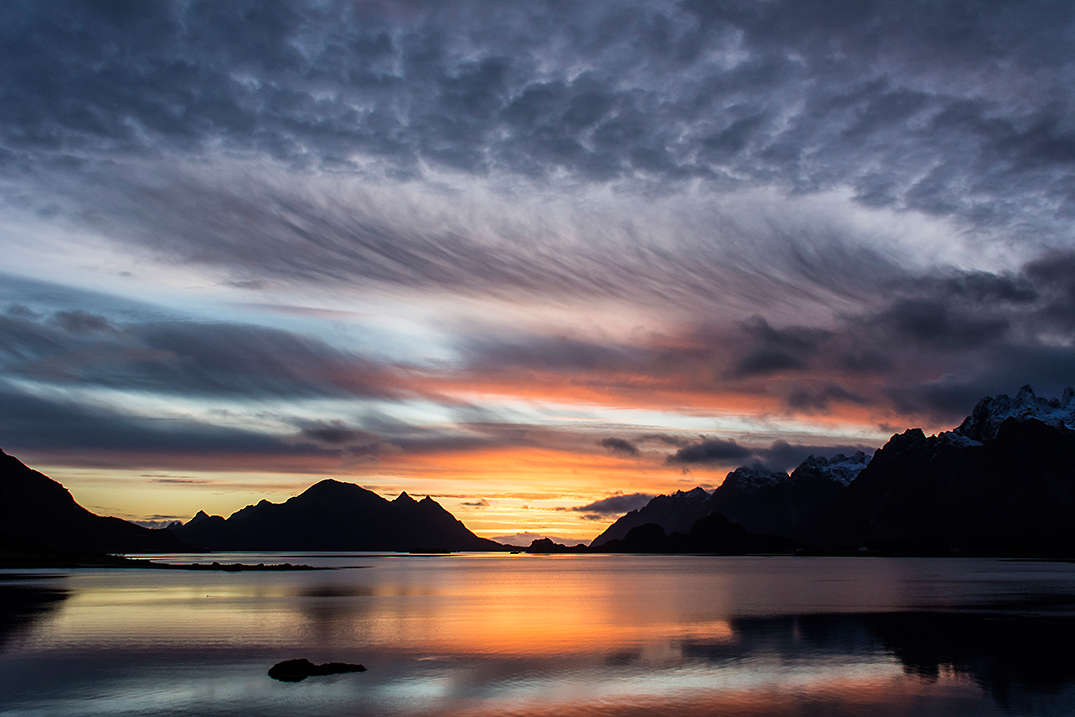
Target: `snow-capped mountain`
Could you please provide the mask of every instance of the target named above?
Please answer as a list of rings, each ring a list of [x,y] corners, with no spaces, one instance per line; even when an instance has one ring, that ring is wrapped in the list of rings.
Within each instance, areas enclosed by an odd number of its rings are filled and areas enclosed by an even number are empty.
[[[1070,555],[1075,547],[1075,442],[1073,390],[1067,388],[1059,399],[1038,398],[1027,385],[1013,398],[1004,395],[982,399],[958,428],[928,437],[917,427],[893,436],[851,483],[807,525],[802,537],[821,545],[869,544],[891,552],[937,554]]]
[[[728,474],[722,485],[715,490],[705,506],[709,512],[718,512],[752,532],[780,536],[794,536],[800,532],[800,527],[811,518],[818,509],[827,504],[861,472],[870,459],[861,451],[849,456],[838,454],[830,458],[809,455],[790,475],[782,471],[771,471],[757,466],[739,468]]]
[[[823,457],[809,456],[797,467],[790,477],[793,480],[800,479],[808,475],[812,475],[830,480],[845,486],[849,485],[869,463],[870,459],[863,451],[857,451],[849,457],[841,453],[827,459]]]
[[[788,473],[781,471],[771,471],[761,466],[742,466],[729,473],[722,484],[717,490],[734,488],[749,491],[753,491],[761,488],[774,486],[786,482],[789,478]]]
[[[1049,399],[1036,396],[1030,385],[1024,385],[1013,399],[1005,394],[994,397],[987,397],[980,400],[971,413],[952,433],[979,443],[995,438],[1002,423],[1009,418],[1022,422],[1033,419],[1052,427],[1069,431],[1075,431],[1075,391],[1070,387],[1066,388],[1059,399]]]

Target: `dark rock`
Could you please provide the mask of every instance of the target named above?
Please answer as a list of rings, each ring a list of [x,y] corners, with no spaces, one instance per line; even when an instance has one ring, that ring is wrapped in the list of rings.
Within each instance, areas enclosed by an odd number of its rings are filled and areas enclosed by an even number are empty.
[[[569,553],[583,553],[590,552],[589,548],[583,544],[578,544],[574,546],[567,546],[563,544],[557,543],[548,538],[535,539],[526,550],[527,553],[536,554]]]
[[[345,663],[333,662],[317,665],[301,658],[281,661],[268,670],[268,676],[279,681],[290,682],[298,682],[312,676],[320,676],[358,672],[365,672],[366,668],[362,665]]]

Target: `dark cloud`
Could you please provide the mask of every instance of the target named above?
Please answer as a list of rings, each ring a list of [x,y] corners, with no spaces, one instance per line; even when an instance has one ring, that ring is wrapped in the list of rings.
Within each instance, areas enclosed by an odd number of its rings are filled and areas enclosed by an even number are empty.
[[[0,45],[5,72],[0,82],[0,140],[9,164],[64,162],[76,166],[102,157],[229,154],[272,158],[302,170],[373,173],[384,178],[415,178],[429,166],[485,175],[641,183],[653,187],[699,179],[719,189],[776,185],[798,194],[850,185],[861,203],[956,217],[981,227],[1023,229],[1027,204],[1068,207],[1035,222],[1060,233],[1071,205],[1075,132],[1069,124],[1073,10],[1067,3],[900,3],[887,0],[853,3],[777,1],[732,8],[723,4],[638,2],[591,6],[545,2],[506,5],[478,0],[431,4],[403,13],[382,4],[229,2],[164,2],[141,8],[120,3],[6,3],[0,14]]]
[[[830,404],[838,402],[860,405],[869,405],[873,402],[870,399],[849,390],[837,384],[830,383],[826,384],[808,386],[799,386],[792,384],[785,396],[785,401],[790,408],[809,412],[824,412],[829,408]]]
[[[753,452],[750,448],[740,445],[735,440],[725,440],[717,438],[704,438],[697,442],[683,447],[667,457],[666,461],[667,465],[725,464],[732,462],[746,460],[752,456]]]
[[[783,440],[777,440],[767,447],[749,447],[738,444],[734,441],[726,441],[719,439],[704,438],[686,446],[667,457],[666,464],[675,466],[710,465],[726,468],[731,466],[758,465],[773,471],[791,471],[810,455],[828,458],[840,453],[850,455],[860,450],[870,455],[874,449],[864,445],[817,445],[791,444]]]
[[[340,420],[332,421],[320,421],[303,425],[299,432],[298,440],[310,441],[316,445],[339,448],[360,446],[374,444],[381,438],[371,433],[350,427]]]
[[[201,422],[190,418],[147,418],[68,399],[48,399],[31,394],[0,382],[0,402],[5,408],[0,417],[0,443],[5,449],[43,454],[58,458],[71,455],[90,462],[99,461],[107,463],[117,459],[142,461],[147,464],[217,466],[224,469],[234,468],[229,459],[240,456],[251,462],[274,461],[290,465],[327,458],[334,454],[306,445],[293,445],[274,435]]]
[[[639,508],[647,504],[655,496],[648,494],[639,493],[627,494],[618,493],[618,494],[581,506],[571,508],[572,511],[600,516],[615,515],[622,514]]]
[[[0,365],[8,375],[57,384],[93,385],[174,394],[257,397],[306,395],[385,397],[398,395],[399,382],[388,368],[354,354],[336,349],[317,339],[274,329],[238,324],[185,322],[160,320],[112,324],[105,317],[79,310],[57,312],[46,320],[8,313],[0,317]]]
[[[958,420],[980,396],[1032,384],[1044,394],[1074,382],[1075,256],[1069,249],[1075,209],[1075,131],[1070,120],[1075,8],[1071,3],[838,1],[568,3],[463,1],[426,4],[195,1],[151,3],[9,2],[0,7],[0,173],[6,209],[53,227],[107,236],[141,260],[209,266],[224,284],[253,292],[291,286],[382,288],[565,303],[612,297],[640,308],[677,311],[676,328],[647,326],[622,339],[581,328],[573,335],[496,335],[487,326],[450,327],[460,378],[498,376],[516,382],[552,374],[641,403],[685,396],[759,401],[804,414],[870,409],[876,420]],[[71,291],[35,301],[9,283],[0,322],[0,369],[6,377],[67,390],[82,387],[193,397],[398,399],[409,395],[405,370],[294,332],[228,323],[163,319]],[[294,422],[288,439],[225,431],[236,450],[323,454],[524,442],[490,417],[468,437],[351,416],[348,421]],[[777,458],[733,442],[639,436],[604,448],[626,454],[647,442],[676,447],[673,464]],[[999,254],[1037,257],[1021,268],[969,271],[929,265],[932,246],[949,242],[974,249],[977,267]],[[138,428],[121,415],[104,415],[90,434],[115,447]],[[201,426],[148,433],[147,444],[166,448],[168,435],[200,436]],[[887,224],[902,221],[911,246],[888,246]],[[847,213],[846,195],[869,211],[845,221],[817,215]],[[94,410],[75,405],[69,415],[93,423]],[[19,394],[29,413],[46,410],[30,394]],[[57,428],[74,426],[56,410]],[[802,200],[826,192],[817,207]]]
[[[652,433],[642,435],[638,437],[639,442],[651,442],[669,446],[681,447],[691,442],[683,437],[664,434],[656,434]]]
[[[633,444],[625,439],[611,437],[600,440],[597,444],[607,449],[611,453],[623,456],[632,457],[636,457],[640,455],[639,449]]]
[[[739,395],[746,401],[777,399],[789,413],[824,414],[869,411],[893,423],[958,422],[984,394],[1015,390],[1025,383],[1056,392],[1075,381],[1071,330],[1075,315],[1075,263],[1072,253],[1054,250],[1014,272],[963,272],[940,268],[919,276],[895,276],[878,284],[878,296],[864,308],[834,314],[823,330],[806,323],[777,324],[759,316],[737,323],[695,325],[675,334],[633,333],[630,344],[595,335],[566,338],[490,334],[461,343],[461,353],[474,372],[534,381],[535,372],[562,374],[569,382],[633,401],[652,391],[652,402],[667,401],[667,392],[685,395]],[[644,441],[677,445],[678,438],[656,435],[621,438],[637,450]],[[696,444],[685,455],[704,458]]]
[[[737,360],[733,369],[734,374],[741,377],[786,373],[807,368],[811,356],[816,350],[819,344],[827,338],[827,332],[799,327],[793,327],[782,329],[774,329],[763,317],[754,317],[752,320],[743,324],[743,332],[746,336],[750,346],[746,354]]]
[[[483,498],[476,501],[464,502],[461,504],[468,507],[477,508],[482,508],[489,507],[491,504],[485,499]]]
[[[771,470],[790,472],[809,456],[831,458],[837,454],[852,455],[859,450],[870,456],[875,447],[862,444],[823,445],[791,444],[782,440],[776,440],[769,447],[756,452],[758,463]]]
[[[887,324],[886,328],[889,333],[922,343],[936,343],[958,348],[971,348],[1003,339],[1009,327],[1008,321],[999,316],[980,317],[960,313],[944,302],[919,299],[902,299],[871,320],[878,324]]]
[[[55,323],[70,333],[85,334],[108,330],[113,328],[104,317],[79,310],[57,312],[53,318]]]
[[[128,464],[172,470],[208,469],[325,472],[358,458],[374,458],[393,455],[450,452],[534,444],[527,427],[510,424],[467,424],[451,427],[410,424],[367,412],[358,427],[337,418],[313,422],[284,415],[274,416],[277,428],[236,427],[236,415],[227,422],[216,421],[213,414],[203,420],[181,414],[168,417],[148,417],[125,411],[119,404],[107,407],[96,401],[42,396],[18,386],[0,381],[0,444],[5,451],[48,456],[51,461],[73,459],[99,465]],[[164,482],[184,482],[185,477],[166,474],[145,474],[149,479]]]

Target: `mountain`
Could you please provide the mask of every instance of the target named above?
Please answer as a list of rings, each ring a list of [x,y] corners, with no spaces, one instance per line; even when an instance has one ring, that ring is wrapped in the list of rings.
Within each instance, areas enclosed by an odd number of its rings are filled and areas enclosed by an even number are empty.
[[[31,469],[12,456],[0,451],[0,549],[7,551],[55,551],[89,553],[119,553],[174,552],[189,549],[178,537],[166,530],[151,530],[114,517],[97,516],[79,505],[62,485],[39,472]]]
[[[1048,399],[1036,396],[1031,386],[1024,385],[1013,400],[1007,396],[987,397],[979,401],[970,415],[951,433],[979,443],[996,438],[1000,426],[1010,418],[1020,423],[1033,420],[1056,429],[1069,432],[1075,431],[1075,391],[1070,386],[1064,390],[1060,399]]]
[[[169,529],[182,540],[198,547],[214,550],[314,550],[321,551],[362,550],[416,552],[438,552],[503,550],[506,546],[476,536],[429,496],[418,502],[404,492],[392,502],[356,485],[329,479],[319,482],[299,495],[279,504],[263,501],[238,511],[226,519],[200,512],[189,522]]]
[[[696,521],[708,514],[705,504],[710,495],[699,486],[689,491],[678,491],[674,494],[657,496],[640,509],[633,510],[622,516],[590,543],[591,547],[598,547],[612,540],[624,539],[631,529],[652,523],[658,525],[667,532],[687,533]]]
[[[718,512],[753,533],[790,537],[798,535],[818,510],[828,504],[854,480],[871,459],[860,451],[849,457],[839,453],[831,459],[813,456],[808,457],[789,475],[782,471],[769,471],[759,467],[741,467],[730,473],[703,506],[704,514]]]
[[[891,437],[852,483],[815,517],[804,532],[816,543],[825,546],[871,544],[888,551],[968,554],[1069,555],[1075,552],[1075,401],[1070,387],[1059,400],[1038,398],[1029,386],[1023,387],[1014,399],[1004,395],[982,399],[959,428],[928,437],[918,428]]]
[[[600,547],[612,540],[624,540],[631,529],[648,524],[657,524],[669,535],[676,533],[688,534],[697,521],[715,512],[742,526],[751,533],[787,537],[796,536],[819,508],[827,504],[854,479],[870,460],[862,451],[849,456],[838,454],[830,459],[812,456],[804,460],[790,476],[782,471],[770,471],[758,466],[743,466],[729,473],[722,484],[711,495],[699,486],[690,491],[655,497],[645,506],[624,515],[591,542],[591,547]]]
[[[647,526],[629,539],[630,551],[675,552],[673,534],[687,535],[697,520],[718,513],[751,534],[789,537],[818,546],[821,552],[842,552],[862,546],[883,554],[1075,556],[1075,391],[1068,387],[1059,399],[1040,398],[1026,385],[1012,398],[1005,395],[983,398],[957,428],[928,437],[918,428],[894,436],[869,459],[863,452],[829,459],[810,456],[790,474],[756,467],[739,467],[710,495],[700,489],[656,498],[646,506],[623,516],[591,544],[599,549],[617,540],[621,550],[632,529]]]
[[[794,553],[798,545],[790,539],[752,533],[718,513],[712,513],[694,522],[689,530],[683,533],[677,532],[667,535],[661,526],[651,523],[632,528],[624,538],[610,540],[596,548],[591,548],[590,552],[611,553],[722,554],[727,555],[766,554],[783,554]]]

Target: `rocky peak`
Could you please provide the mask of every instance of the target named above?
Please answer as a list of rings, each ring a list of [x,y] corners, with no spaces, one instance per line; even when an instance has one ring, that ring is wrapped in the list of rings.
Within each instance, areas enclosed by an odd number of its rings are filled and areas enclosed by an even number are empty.
[[[978,402],[971,414],[952,433],[974,441],[983,442],[995,438],[1000,425],[1009,418],[1022,422],[1033,419],[1062,430],[1075,431],[1075,391],[1070,387],[1066,388],[1059,399],[1048,399],[1036,396],[1030,385],[1024,385],[1013,399],[1005,394],[994,397],[987,397]]]
[[[199,510],[187,524],[189,525],[198,523],[209,518],[210,516],[202,510]]]
[[[827,459],[812,455],[806,458],[792,474],[793,479],[809,476],[826,478],[846,486],[852,482],[869,462],[871,458],[862,451],[857,451],[849,457],[841,453]]]
[[[788,474],[782,471],[771,471],[759,465],[752,466],[741,466],[727,475],[722,486],[734,487],[746,490],[755,490],[763,486],[775,485],[788,479]]]

